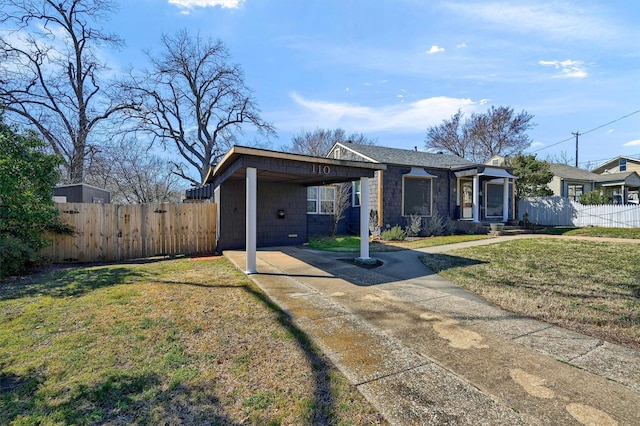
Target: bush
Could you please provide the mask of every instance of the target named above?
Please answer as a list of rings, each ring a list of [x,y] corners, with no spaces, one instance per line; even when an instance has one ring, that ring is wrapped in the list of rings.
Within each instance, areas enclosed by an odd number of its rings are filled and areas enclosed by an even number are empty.
[[[611,204],[613,200],[608,195],[601,194],[599,190],[594,190],[584,194],[580,197],[579,202],[584,205],[598,205]]]
[[[404,230],[398,225],[382,232],[381,239],[387,241],[402,241],[406,239],[406,234]]]
[[[422,217],[418,215],[410,215],[407,219],[407,225],[405,228],[406,235],[410,237],[414,237],[419,235],[422,229]]]
[[[381,230],[379,225],[378,224],[379,218],[377,210],[370,210],[369,217],[369,230],[372,236],[380,236],[380,234]]]
[[[442,216],[437,213],[435,210],[432,216],[428,217],[425,221],[424,231],[427,236],[436,236],[443,235],[445,231],[445,221]]]
[[[44,144],[32,130],[20,134],[15,128],[4,123],[0,114],[0,239],[2,243],[0,251],[0,275],[5,276],[12,274],[26,272],[38,259],[37,252],[50,242],[46,237],[46,232],[53,229],[58,230],[64,228],[57,220],[59,214],[52,201],[54,187],[59,178],[58,169],[60,162],[59,157],[45,153]]]
[[[0,278],[4,278],[25,273],[37,263],[39,259],[36,252],[27,244],[11,236],[0,236]]]

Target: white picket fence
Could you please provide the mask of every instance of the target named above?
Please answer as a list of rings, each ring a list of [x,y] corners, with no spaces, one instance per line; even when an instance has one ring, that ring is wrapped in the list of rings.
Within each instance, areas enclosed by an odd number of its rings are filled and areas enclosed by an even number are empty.
[[[529,222],[533,224],[559,226],[575,226],[580,227],[593,226],[623,228],[633,228],[640,227],[640,205],[583,205],[564,197],[554,196],[550,197],[527,198],[519,201],[518,208],[519,219],[524,221],[524,214],[527,213]]]

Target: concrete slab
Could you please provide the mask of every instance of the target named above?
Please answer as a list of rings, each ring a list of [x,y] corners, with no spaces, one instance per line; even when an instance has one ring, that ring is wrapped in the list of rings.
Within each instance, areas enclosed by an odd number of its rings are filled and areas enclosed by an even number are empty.
[[[589,371],[606,377],[610,376],[614,380],[627,386],[640,394],[640,363],[638,351],[634,350],[607,342],[602,342],[602,344],[589,352],[576,358],[571,359],[570,363]]]
[[[415,252],[405,252],[407,263],[402,267],[402,254],[393,254],[389,266],[368,270],[337,260],[334,255],[319,254],[293,247],[258,251],[258,274],[250,276],[270,297],[292,316],[296,324],[316,342],[350,381],[355,384],[392,424],[640,424],[640,353],[526,318],[521,318],[492,306],[485,301],[428,272],[416,260]],[[242,269],[244,265],[243,252],[233,252],[227,256]]]
[[[535,423],[535,419],[523,416],[508,407],[502,405],[466,382],[452,375],[437,365],[430,364],[362,385],[358,389],[378,407],[383,416],[393,424],[404,425],[526,425]]]
[[[526,346],[552,356],[563,361],[569,362],[575,358],[585,354],[593,350],[602,343],[599,339],[587,336],[555,326],[546,328],[518,337],[513,340]]]

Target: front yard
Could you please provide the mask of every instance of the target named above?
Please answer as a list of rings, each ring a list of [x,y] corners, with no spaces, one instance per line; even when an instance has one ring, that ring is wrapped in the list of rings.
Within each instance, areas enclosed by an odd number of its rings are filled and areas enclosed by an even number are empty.
[[[640,349],[640,244],[605,242],[557,238],[515,240],[507,242],[452,251],[442,254],[426,254],[422,259],[426,266],[447,279],[481,296],[506,310],[561,326],[565,328],[635,349]]]
[[[0,424],[32,425],[99,424],[385,424],[381,417],[331,364],[328,360],[252,282],[222,258],[195,260],[188,259],[94,267],[64,268],[23,278],[0,281]]]

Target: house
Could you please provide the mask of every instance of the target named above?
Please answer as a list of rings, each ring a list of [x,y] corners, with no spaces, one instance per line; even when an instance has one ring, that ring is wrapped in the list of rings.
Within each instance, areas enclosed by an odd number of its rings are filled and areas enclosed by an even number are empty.
[[[187,200],[213,200],[217,205],[217,250],[244,248],[247,252],[247,272],[255,271],[255,251],[257,247],[301,244],[307,242],[309,235],[329,233],[336,207],[336,183],[348,183],[352,188],[348,218],[355,219],[349,230],[361,234],[361,259],[368,260],[369,221],[372,210],[377,213],[378,221],[375,225],[389,227],[396,225],[405,226],[410,215],[432,217],[437,214],[446,219],[477,223],[483,221],[505,222],[514,216],[513,176],[507,169],[475,164],[457,156],[337,142],[326,157],[317,157],[238,146],[234,146],[208,174],[202,187],[187,191]]]
[[[546,186],[553,191],[554,195],[568,198],[574,201],[579,201],[580,196],[595,189],[599,180],[599,175],[579,168],[564,164],[554,163],[549,163],[550,169],[554,176],[551,182]]]
[[[445,219],[474,222],[506,222],[513,217],[514,207],[513,176],[506,168],[476,164],[458,156],[448,154],[427,152],[339,142],[332,147],[326,158],[339,160],[362,161],[386,165],[386,169],[377,171],[370,185],[369,202],[368,209],[377,213],[378,224],[382,229],[397,225],[405,226],[410,215],[417,215],[427,217],[438,215]],[[359,210],[361,206],[356,202],[351,208]],[[359,189],[355,186],[354,190],[357,194]]]
[[[613,160],[605,164],[616,165],[610,169],[603,167],[594,170],[604,171],[600,174],[587,171],[571,166],[563,164],[550,163],[551,170],[554,174],[554,178],[548,185],[555,195],[569,198],[578,202],[581,195],[594,190],[600,190],[602,194],[607,195],[619,204],[637,204],[640,185],[640,160],[635,160],[638,164],[638,171],[629,171],[619,172],[620,162]]]
[[[110,191],[83,183],[78,184],[60,185],[54,188],[54,201],[62,203],[111,203],[111,196]]]
[[[592,170],[593,173],[602,175],[606,174],[610,174],[626,172],[632,172],[634,171],[640,173],[640,159],[631,157],[619,156],[602,164],[598,166]]]

